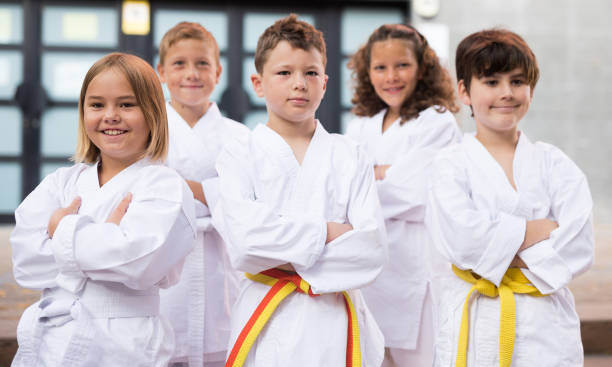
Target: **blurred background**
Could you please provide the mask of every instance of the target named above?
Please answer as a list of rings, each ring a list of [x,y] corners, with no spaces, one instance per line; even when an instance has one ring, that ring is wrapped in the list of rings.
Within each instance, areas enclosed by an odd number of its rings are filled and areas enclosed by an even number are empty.
[[[549,142],[561,148],[584,170],[589,180],[595,202],[596,260],[592,269],[572,284],[584,329],[601,330],[592,335],[594,342],[585,342],[585,349],[596,354],[612,353],[612,345],[601,340],[612,340],[612,117],[612,21],[612,2],[604,0],[516,0],[302,1],[200,1],[48,1],[40,0],[0,1],[0,175],[1,179],[0,202],[0,357],[5,344],[12,349],[16,322],[23,308],[36,299],[37,294],[17,287],[12,280],[8,237],[14,221],[13,210],[45,175],[59,167],[68,165],[76,144],[77,102],[83,76],[94,61],[109,52],[122,51],[139,55],[155,66],[158,59],[158,45],[164,33],[179,21],[200,22],[215,36],[220,48],[223,73],[212,97],[226,115],[251,127],[266,121],[265,104],[252,92],[249,77],[254,71],[253,58],[257,39],[264,29],[277,19],[293,12],[323,31],[328,47],[327,73],[330,77],[325,97],[317,116],[331,132],[343,132],[350,117],[351,97],[350,73],[346,67],[348,58],[379,24],[404,22],[413,24],[424,34],[454,78],[454,52],[459,41],[472,32],[491,27],[505,27],[522,35],[537,55],[541,74],[530,110],[521,127],[532,139]],[[456,117],[464,131],[474,130],[474,124],[467,109],[463,108]]]

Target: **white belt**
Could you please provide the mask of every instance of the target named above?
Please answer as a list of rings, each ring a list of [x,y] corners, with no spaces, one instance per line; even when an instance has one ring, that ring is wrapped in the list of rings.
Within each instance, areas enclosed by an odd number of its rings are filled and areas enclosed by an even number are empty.
[[[109,318],[136,317],[145,317],[159,315],[159,296],[157,287],[147,290],[141,291],[130,289],[119,283],[94,281],[89,280],[81,292],[74,294],[60,288],[45,289],[37,306],[38,310],[30,320],[21,320],[32,324],[28,329],[30,334],[24,339],[28,342],[21,345],[15,357],[14,366],[33,366],[37,364],[38,352],[45,328],[61,326],[70,321],[75,321],[76,323],[60,365],[64,367],[81,367],[82,362],[95,345],[93,341],[97,332],[92,319]]]
[[[43,291],[42,300],[48,299],[54,303],[62,303],[78,301],[88,312],[92,318],[144,317],[159,315],[159,307],[160,301],[158,288],[154,287],[150,289],[142,291],[131,289],[121,284],[112,282],[97,282],[89,280],[82,291],[78,294],[74,294],[60,288],[46,289]]]

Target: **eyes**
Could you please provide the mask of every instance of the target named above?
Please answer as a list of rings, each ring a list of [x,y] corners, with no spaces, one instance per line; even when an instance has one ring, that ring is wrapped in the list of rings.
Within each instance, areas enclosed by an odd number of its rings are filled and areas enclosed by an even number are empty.
[[[121,102],[116,105],[121,109],[129,109],[138,106],[136,102]],[[90,109],[99,110],[104,108],[105,104],[103,102],[99,102],[95,101],[97,102],[92,102],[88,104],[88,105]]]
[[[501,78],[489,77],[485,77],[482,82],[487,86],[490,87],[495,87],[499,85],[501,81]],[[513,86],[519,87],[525,85],[526,83],[525,79],[523,78],[512,78],[509,83]]]
[[[406,62],[400,62],[393,65],[392,66],[393,68],[400,69],[406,69],[412,66],[412,63]],[[378,71],[383,71],[387,69],[389,65],[383,64],[375,64],[372,68],[373,70]]]
[[[181,68],[187,65],[187,61],[178,59],[172,62],[172,66],[177,68]],[[201,68],[203,68],[211,66],[210,62],[206,60],[199,60],[195,62],[195,66]]]
[[[305,76],[314,77],[316,77],[320,75],[320,74],[318,71],[314,70],[309,70],[304,73]],[[291,75],[292,72],[288,70],[282,70],[278,71],[274,74],[281,76],[287,76]]]

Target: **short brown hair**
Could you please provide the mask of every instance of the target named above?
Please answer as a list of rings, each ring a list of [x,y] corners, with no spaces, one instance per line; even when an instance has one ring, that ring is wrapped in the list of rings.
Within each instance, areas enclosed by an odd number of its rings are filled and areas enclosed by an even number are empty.
[[[401,123],[418,116],[420,112],[431,106],[438,106],[438,112],[450,111],[454,113],[459,110],[455,100],[454,87],[448,71],[442,67],[437,56],[424,37],[414,28],[408,25],[400,24],[389,24],[380,26],[370,36],[365,44],[351,57],[348,66],[352,71],[352,76],[354,87],[352,102],[354,104],[353,113],[359,116],[373,116],[388,106],[376,93],[371,83],[369,74],[372,48],[375,43],[393,39],[406,40],[410,45],[418,64],[418,80],[414,91],[403,103],[400,111]]]
[[[496,73],[512,71],[517,68],[522,69],[527,82],[533,91],[539,77],[539,71],[535,55],[522,37],[515,33],[504,29],[487,29],[472,34],[463,39],[456,49],[456,72],[458,81],[462,80],[468,93],[472,77],[478,78],[491,76]]]
[[[166,156],[168,147],[168,127],[164,96],[158,76],[150,65],[142,59],[133,55],[121,53],[111,53],[98,60],[89,70],[84,79],[81,89],[78,108],[79,116],[76,151],[72,159],[77,162],[94,163],[99,159],[100,151],[91,141],[87,135],[84,123],[84,106],[87,89],[94,78],[101,73],[107,70],[112,69],[122,74],[128,81],[134,93],[138,105],[141,109],[150,132],[148,144],[143,156],[156,160],[164,160]]]
[[[282,41],[288,41],[292,47],[308,51],[312,48],[316,49],[321,55],[324,68],[326,64],[326,47],[322,32],[318,31],[313,25],[297,19],[297,14],[291,14],[288,16],[278,20],[272,25],[265,30],[263,34],[259,37],[255,54],[255,68],[260,75],[263,71],[263,67],[267,59],[269,52],[277,46]]]
[[[219,48],[215,38],[208,30],[198,23],[188,22],[180,22],[165,33],[160,43],[159,54],[159,63],[163,65],[165,60],[166,55],[170,47],[179,41],[187,39],[193,39],[200,40],[214,47],[217,64],[219,63]]]

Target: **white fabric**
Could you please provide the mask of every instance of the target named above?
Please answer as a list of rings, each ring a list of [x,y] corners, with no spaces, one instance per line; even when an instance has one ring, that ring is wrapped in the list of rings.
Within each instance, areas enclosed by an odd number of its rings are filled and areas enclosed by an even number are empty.
[[[347,318],[343,297],[339,291],[348,290],[354,303],[359,322],[363,366],[381,366],[384,350],[383,338],[358,289],[372,282],[380,272],[387,257],[384,224],[374,184],[372,165],[363,151],[347,138],[327,133],[319,122],[301,165],[297,161],[290,147],[280,135],[264,125],[257,126],[251,136],[228,145],[217,161],[221,192],[219,203],[212,211],[219,211],[213,219],[226,241],[231,261],[236,269],[254,274],[290,262],[302,278],[310,284],[319,297],[297,294],[290,295],[278,307],[250,351],[245,366],[340,366],[346,363]],[[230,348],[245,324],[271,287],[244,279],[240,295],[234,307]],[[352,224],[353,228],[325,246],[326,224],[330,221]]]
[[[169,319],[174,329],[177,345],[172,361],[189,361],[190,365],[201,366],[207,357],[217,355],[220,360],[224,359],[229,337],[230,319],[230,310],[238,291],[238,278],[236,272],[230,268],[223,241],[212,225],[209,208],[196,200],[198,231],[198,237],[196,246],[186,259],[181,279],[176,286],[161,292],[162,304],[161,313]],[[214,164],[217,157],[227,140],[250,133],[246,126],[222,116],[216,104],[212,103],[205,114],[192,129],[168,102],[167,107],[170,140],[168,156],[165,164],[177,171],[183,178],[201,182],[206,200],[212,205],[217,201],[218,191],[218,179]]]
[[[449,111],[438,113],[435,106],[424,110],[415,118],[400,125],[400,120],[395,121],[383,134],[382,126],[386,109],[371,117],[361,117],[350,123],[347,135],[361,143],[376,165],[391,165],[384,179],[377,181],[377,189],[385,221],[388,239],[390,260],[375,282],[362,290],[365,299],[384,335],[386,347],[413,350],[417,348],[421,328],[434,328],[431,324],[421,324],[424,301],[430,276],[430,253],[431,241],[423,221],[426,204],[428,184],[428,170],[435,155],[439,150],[460,140],[461,134],[454,117]]]
[[[96,165],[79,164],[58,170],[44,179],[16,210],[16,225],[10,239],[12,247],[14,274],[17,281],[23,287],[44,290],[42,300],[27,308],[20,321],[17,333],[19,348],[12,366],[166,366],[174,348],[173,334],[168,322],[159,316],[159,289],[168,287],[178,282],[184,258],[195,245],[195,211],[189,188],[174,171],[143,159],[123,170],[100,188]],[[82,201],[78,214],[65,216],[59,223],[52,239],[48,238],[47,229],[50,216],[59,208],[68,206],[77,195]],[[105,222],[109,215],[128,192],[134,194],[129,207],[119,226]]]
[[[532,143],[521,133],[516,149],[513,164],[513,177],[517,190],[513,189],[501,167],[474,136],[466,134],[461,144],[444,150],[436,159],[432,171],[427,223],[435,243],[446,265],[434,283],[434,292],[440,310],[435,350],[435,366],[450,366],[455,360],[463,302],[472,285],[457,278],[451,271],[451,263],[462,269],[469,269],[498,285],[524,238],[526,221],[545,218],[558,222],[559,227],[552,232],[549,238],[518,254],[529,267],[522,273],[547,297],[533,297],[526,295],[516,295],[516,334],[512,366],[581,366],[584,360],[580,334],[580,322],[575,310],[573,296],[566,286],[572,278],[585,271],[592,264],[594,243],[592,223],[592,201],[586,178],[577,166],[556,147],[543,143]],[[479,295],[472,298],[470,309],[468,359],[467,366],[498,366],[499,300]]]

